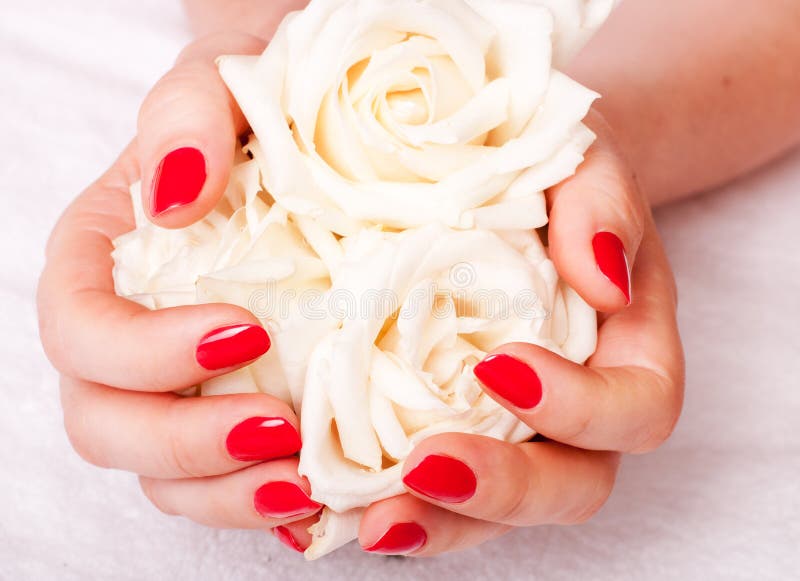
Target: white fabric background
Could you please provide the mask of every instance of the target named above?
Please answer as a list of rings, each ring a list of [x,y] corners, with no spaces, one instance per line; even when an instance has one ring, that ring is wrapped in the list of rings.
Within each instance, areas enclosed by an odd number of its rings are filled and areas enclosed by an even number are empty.
[[[672,440],[656,454],[625,459],[614,496],[600,515],[587,525],[571,528],[545,527],[517,532],[502,540],[463,554],[427,560],[398,560],[364,555],[353,546],[310,565],[263,533],[206,530],[185,520],[163,516],[146,504],[132,475],[99,470],[84,464],[69,447],[61,425],[56,378],[38,345],[34,293],[47,233],[66,203],[107,167],[134,132],[137,104],[188,38],[176,0],[41,0],[36,3],[0,0],[0,188],[3,211],[0,220],[0,371],[0,580],[9,581],[36,579],[361,579],[656,579],[797,579],[800,572],[800,373],[800,153],[723,190],[663,209],[657,213],[681,289],[680,319],[688,358],[687,396],[684,416]]]

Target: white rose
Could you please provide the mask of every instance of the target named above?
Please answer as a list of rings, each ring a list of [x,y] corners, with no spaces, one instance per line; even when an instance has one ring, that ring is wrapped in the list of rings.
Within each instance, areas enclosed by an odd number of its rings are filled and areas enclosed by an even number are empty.
[[[260,177],[255,160],[236,165],[225,197],[207,219],[183,230],[163,230],[149,223],[137,208],[138,229],[115,240],[115,279],[118,293],[153,308],[214,301],[236,304],[253,310],[264,322],[273,338],[273,350],[252,365],[202,384],[201,395],[266,392],[292,403],[300,415],[303,443],[299,471],[310,480],[314,499],[327,505],[306,556],[316,559],[356,537],[362,506],[403,492],[400,473],[403,461],[417,441],[436,433],[459,432],[480,434],[514,442],[527,440],[534,432],[483,392],[471,370],[492,348],[515,340],[537,344],[581,363],[595,350],[596,314],[560,279],[537,234],[530,231],[455,230],[434,224],[397,233],[370,228],[342,240],[273,203],[259,185]],[[133,201],[141,199],[134,188]]]
[[[233,56],[219,58],[220,70],[262,146],[265,186],[282,206],[295,213],[312,216],[341,236],[356,233],[362,221],[402,229],[437,221],[456,228],[520,229],[541,227],[547,220],[542,191],[573,174],[594,136],[581,122],[597,95],[558,72],[608,15],[616,0],[313,0],[303,12],[293,13],[284,22],[262,56]]]
[[[307,556],[314,558],[356,537],[358,520],[349,511],[404,492],[400,474],[403,461],[417,442],[436,433],[455,432],[479,434],[513,442],[528,440],[534,432],[484,393],[473,374],[473,368],[494,347],[516,341],[538,344],[582,364],[596,348],[596,313],[560,280],[537,235],[528,231],[510,231],[501,235],[487,230],[454,230],[434,224],[397,233],[366,230],[345,242],[345,255],[328,297],[335,297],[336,309],[347,316],[316,348],[309,361],[301,413],[303,443],[299,471],[310,480],[314,499],[326,505],[326,527],[319,527]],[[336,522],[338,536],[328,529]],[[341,525],[340,519],[351,523],[350,528]]]
[[[272,306],[261,304],[279,296],[287,296],[289,290],[298,295],[308,292],[322,294],[330,288],[330,266],[343,251],[335,237],[303,217],[294,217],[270,199],[262,189],[259,169],[255,161],[248,161],[243,154],[233,169],[225,194],[214,211],[192,226],[178,230],[162,229],[149,222],[142,209],[138,183],[131,190],[137,229],[116,239],[113,255],[115,288],[118,294],[151,308],[159,308],[215,302],[235,304],[254,311],[261,311]],[[278,317],[261,317],[272,338],[273,348],[252,365],[202,384],[202,395],[267,391],[300,409],[308,359],[317,342],[337,325],[333,317],[307,317],[296,301],[285,301],[285,307]],[[247,147],[257,149],[256,142]]]
[[[535,230],[548,223],[543,191],[573,174],[594,136],[581,122],[596,95],[557,71],[607,17],[614,0],[313,0],[305,11],[289,16],[262,57],[221,57],[220,70],[256,134],[247,147],[254,159],[239,158],[223,200],[206,219],[184,230],[162,230],[147,222],[133,188],[137,230],[115,241],[115,281],[118,293],[153,308],[208,302],[228,302],[248,308],[263,320],[275,347],[255,364],[200,385],[202,395],[265,391],[290,402],[301,417],[303,442],[299,469],[311,482],[314,499],[326,505],[306,557],[316,558],[355,538],[363,506],[403,491],[400,474],[403,459],[418,440],[443,431],[478,433],[511,441],[526,440],[533,432],[482,392],[471,371],[490,349],[510,341],[536,343],[581,363],[593,352],[596,339],[595,313],[559,279]],[[313,314],[299,296],[306,292],[320,300]]]

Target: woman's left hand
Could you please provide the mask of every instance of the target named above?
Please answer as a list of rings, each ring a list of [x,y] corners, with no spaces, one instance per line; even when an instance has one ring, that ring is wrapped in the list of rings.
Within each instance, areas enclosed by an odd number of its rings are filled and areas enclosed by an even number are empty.
[[[428,556],[469,548],[504,534],[512,528],[549,524],[574,524],[586,521],[602,507],[613,489],[621,452],[642,453],[654,450],[669,437],[678,419],[683,399],[683,356],[676,320],[677,295],[674,280],[649,209],[614,142],[609,126],[594,112],[587,121],[599,137],[576,175],[548,193],[551,215],[549,234],[551,255],[560,273],[601,315],[597,350],[586,366],[576,365],[542,348],[526,344],[509,344],[496,349],[474,371],[488,393],[541,435],[532,441],[516,445],[485,437],[450,433],[428,438],[417,446],[405,463],[404,482],[409,493],[382,501],[367,508],[358,537],[365,550],[378,553]],[[302,547],[309,541],[305,520],[277,531]]]

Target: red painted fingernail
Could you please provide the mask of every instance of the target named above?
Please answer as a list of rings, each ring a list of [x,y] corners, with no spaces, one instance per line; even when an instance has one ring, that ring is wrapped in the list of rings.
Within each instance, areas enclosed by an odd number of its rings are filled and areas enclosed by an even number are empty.
[[[197,199],[206,181],[206,161],[202,153],[197,148],[185,147],[173,151],[164,157],[156,170],[152,183],[152,215],[157,216],[171,209],[189,204]]]
[[[504,354],[498,354],[489,356],[474,367],[474,374],[489,389],[518,408],[528,410],[537,406],[541,401],[543,391],[541,381],[533,369],[518,359]]]
[[[408,555],[418,550],[424,546],[427,541],[427,533],[420,525],[414,522],[393,524],[373,545],[364,549],[365,551],[385,555]]]
[[[261,327],[257,325],[246,324],[225,327],[214,330],[203,337],[196,350],[196,359],[201,366],[209,370],[218,370],[237,365],[258,358],[269,350],[271,343],[267,332]]]
[[[301,440],[297,430],[292,424],[282,418],[253,417],[240,423],[232,429],[226,440],[226,445],[229,453],[234,459],[242,461],[262,461],[290,456],[298,452],[301,447]]]
[[[273,535],[283,544],[289,548],[298,552],[303,553],[306,549],[302,547],[292,534],[288,528],[284,526],[278,526],[273,529]]]
[[[421,494],[442,502],[451,503],[461,503],[471,498],[475,493],[477,486],[477,480],[473,471],[464,463],[451,457],[440,455],[429,455],[403,478],[404,485]]]
[[[600,232],[593,238],[593,247],[596,260],[601,272],[615,285],[622,291],[629,305],[631,302],[630,271],[624,247],[620,239],[611,232]]]
[[[315,502],[298,486],[290,482],[280,481],[274,481],[261,486],[254,495],[254,505],[258,513],[267,518],[274,518],[278,519],[291,518],[316,512],[323,506]]]

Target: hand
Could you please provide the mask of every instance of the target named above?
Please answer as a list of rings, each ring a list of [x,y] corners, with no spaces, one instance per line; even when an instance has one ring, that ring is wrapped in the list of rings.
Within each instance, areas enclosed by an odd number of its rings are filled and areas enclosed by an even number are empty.
[[[41,336],[49,357],[61,374],[61,389],[66,431],[77,453],[95,465],[137,473],[146,494],[164,513],[184,515],[198,522],[220,527],[265,529],[316,513],[320,507],[308,499],[309,483],[297,475],[298,419],[287,404],[263,393],[203,398],[183,398],[173,393],[247,364],[270,348],[268,336],[252,313],[230,305],[216,304],[152,311],[114,295],[110,241],[134,227],[128,187],[143,174],[148,192],[159,161],[168,151],[190,143],[206,153],[207,175],[196,202],[155,217],[162,225],[176,226],[191,223],[211,207],[227,179],[224,159],[233,156],[235,128],[244,124],[240,114],[231,115],[231,104],[221,82],[192,86],[196,71],[213,71],[211,60],[202,55],[226,52],[262,52],[265,42],[247,37],[230,37],[223,43],[211,40],[191,46],[146,101],[142,111],[139,138],[128,147],[112,168],[70,206],[52,233],[38,295]],[[207,112],[214,105],[224,106],[225,116]],[[144,206],[152,211],[152,200],[148,196]],[[209,101],[193,97],[208,94]],[[205,133],[192,131],[198,125]]]
[[[683,399],[683,356],[675,317],[677,299],[674,281],[649,210],[603,119],[593,113],[587,121],[599,137],[576,175],[548,193],[551,216],[549,235],[551,255],[561,275],[593,306],[602,312],[597,351],[584,368],[543,349],[526,343],[501,346],[474,369],[489,394],[544,437],[518,445],[473,435],[443,434],[422,441],[405,462],[404,481],[409,493],[377,503],[367,509],[360,530],[360,545],[375,552],[427,556],[472,547],[517,527],[545,524],[573,524],[585,521],[601,508],[612,491],[621,452],[642,453],[653,450],[666,440],[677,422]],[[300,527],[292,525],[287,528],[301,543],[306,540]],[[631,287],[628,264],[634,267]]]
[[[595,130],[602,135],[577,176],[550,193],[551,213],[550,241],[554,260],[566,279],[597,308],[612,313],[602,324],[599,351],[591,361],[592,372],[533,347],[517,345],[501,350],[534,365],[543,386],[542,402],[532,412],[524,412],[497,397],[541,433],[565,444],[538,442],[515,446],[488,439],[452,434],[431,438],[418,447],[407,462],[407,471],[438,451],[465,462],[475,477],[475,495],[456,507],[446,502],[433,502],[418,491],[378,503],[368,509],[361,531],[361,545],[386,552],[409,552],[426,555],[473,546],[517,526],[549,522],[567,523],[584,520],[602,505],[613,484],[618,458],[616,453],[579,450],[569,444],[595,450],[630,450],[638,447],[623,438],[621,420],[630,417],[639,422],[627,428],[632,435],[653,416],[665,423],[662,436],[669,434],[680,407],[680,349],[674,322],[674,287],[649,214],[618,155],[601,120],[595,119]],[[137,168],[143,176],[143,205],[159,225],[178,228],[200,218],[216,203],[230,172],[237,135],[247,132],[246,123],[213,68],[213,58],[224,53],[260,53],[265,43],[247,37],[218,37],[197,43],[185,51],[176,68],[157,85],[141,110],[138,140],[117,165],[117,180],[101,179],[103,203],[87,207],[89,215],[114,195],[119,225],[104,231],[98,256],[105,262],[106,292],[110,292],[109,240],[132,227],[127,200],[127,185],[134,180]],[[240,498],[239,513],[248,499],[250,516],[255,485],[251,480],[245,495],[233,492],[233,476],[185,481],[142,479],[149,497],[165,511],[216,526],[247,526],[233,523],[231,506],[215,499]],[[182,203],[159,207],[158,167],[169,153],[189,146],[202,154],[206,179],[195,192],[179,192]],[[634,290],[643,295],[627,309],[627,283],[604,264],[606,272],[616,275],[614,283],[598,269],[592,249],[594,232],[609,231],[619,234],[632,262],[638,250],[644,261],[635,270]],[[656,368],[663,371],[661,399],[670,401],[661,414],[655,409],[656,397],[637,397],[631,388],[641,375],[658,384]],[[314,517],[276,528],[277,536],[300,551],[310,540],[306,529]],[[396,523],[413,523],[394,530],[405,534],[406,547],[391,547],[386,532]],[[296,477],[293,462],[280,476],[308,492],[308,483]],[[549,391],[558,373],[573,377],[576,383]],[[92,457],[80,436],[80,428],[74,428],[72,438],[85,456]],[[592,386],[607,381],[611,397],[593,392]],[[407,538],[422,529],[427,540],[422,547]],[[638,421],[636,409],[649,409],[654,412]],[[169,389],[194,384],[196,380],[171,383]],[[212,519],[203,504],[218,506]],[[513,506],[497,506],[501,499],[514,499]],[[203,406],[202,400],[179,400],[185,404]],[[648,362],[650,350],[664,356]],[[296,419],[287,412],[287,420],[296,427]],[[152,318],[165,316],[161,313],[145,313]],[[645,320],[656,329],[642,328]],[[237,309],[223,305],[212,306],[221,309]]]

